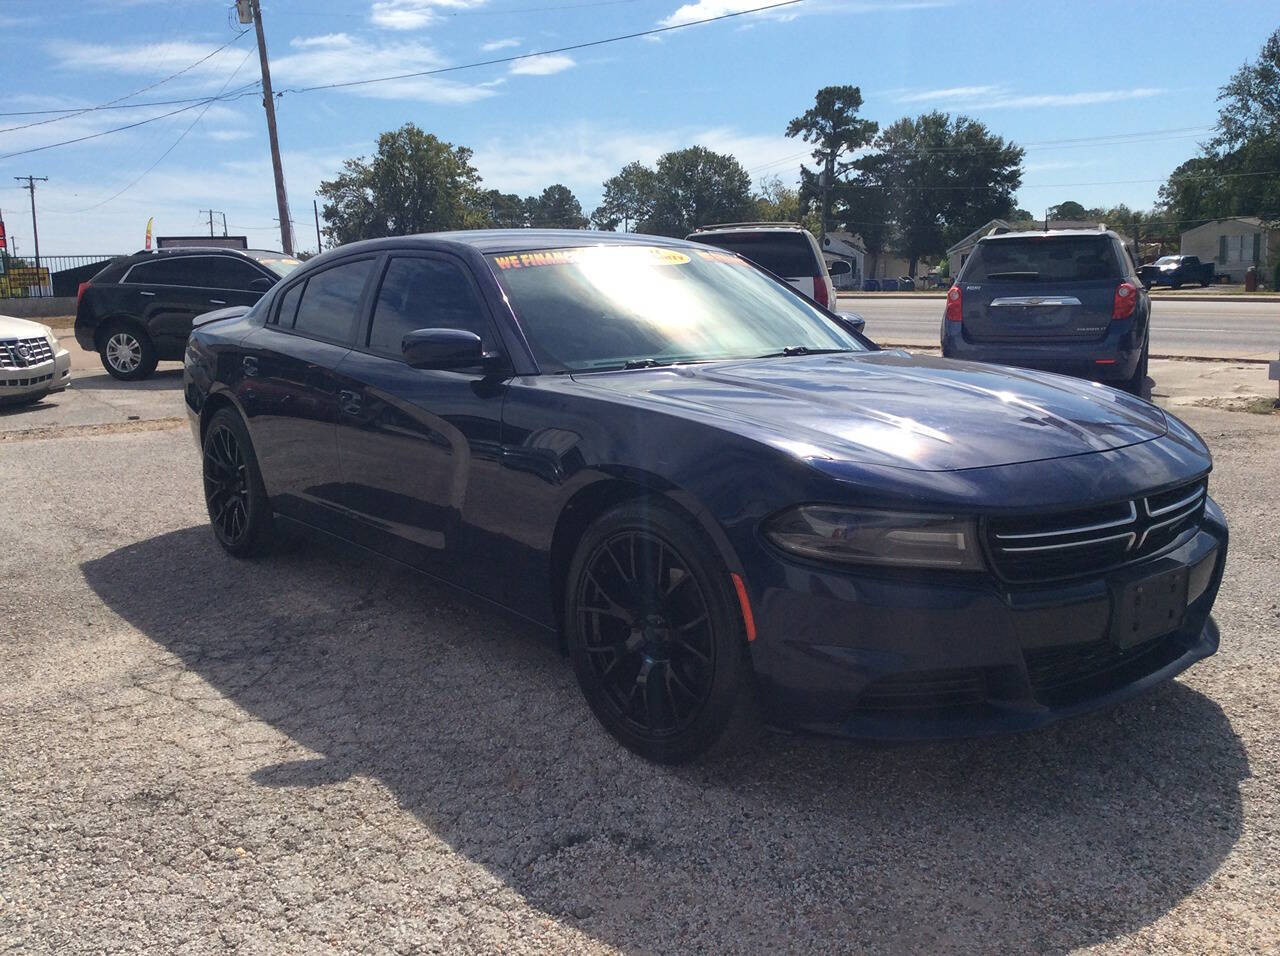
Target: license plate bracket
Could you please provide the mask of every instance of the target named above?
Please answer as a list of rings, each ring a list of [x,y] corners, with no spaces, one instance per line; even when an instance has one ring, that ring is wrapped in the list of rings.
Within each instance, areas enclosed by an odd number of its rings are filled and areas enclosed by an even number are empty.
[[[1111,639],[1123,649],[1134,646],[1176,630],[1183,622],[1187,602],[1189,574],[1186,566],[1129,582],[1120,588],[1116,596],[1111,625]]]

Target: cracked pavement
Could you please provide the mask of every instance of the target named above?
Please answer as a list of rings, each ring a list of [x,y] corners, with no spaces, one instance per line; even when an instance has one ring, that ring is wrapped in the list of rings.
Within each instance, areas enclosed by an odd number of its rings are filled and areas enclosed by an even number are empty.
[[[405,570],[333,544],[305,539],[260,562],[236,562],[216,548],[202,508],[197,458],[186,428],[65,435],[0,444],[0,525],[9,531],[0,562],[0,950],[15,952],[470,952],[1039,951],[1262,952],[1280,949],[1280,697],[1274,692],[1280,672],[1280,419],[1193,408],[1180,410],[1215,449],[1214,491],[1233,523],[1233,549],[1216,614],[1223,650],[1167,686],[1123,707],[1022,736],[890,748],[765,734],[739,754],[712,765],[663,770],[633,758],[598,729],[552,641]]]

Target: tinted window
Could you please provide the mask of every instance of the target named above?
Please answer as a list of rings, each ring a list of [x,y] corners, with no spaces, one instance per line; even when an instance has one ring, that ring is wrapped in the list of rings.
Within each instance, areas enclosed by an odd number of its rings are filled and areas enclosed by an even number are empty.
[[[249,291],[253,289],[251,282],[256,279],[267,279],[266,274],[246,261],[227,256],[215,256],[192,260],[198,267],[200,285],[211,288]],[[255,291],[265,291],[261,283]]]
[[[134,266],[127,274],[126,281],[131,284],[155,284],[181,286],[191,286],[199,284],[198,270],[193,267],[193,257],[166,257],[143,262]]]
[[[289,328],[293,327],[299,301],[306,282],[300,282],[284,292],[279,301],[280,305],[273,321],[284,327]]]
[[[756,357],[799,346],[814,350],[861,351],[866,347],[826,317],[819,308],[736,257],[715,249],[681,249],[619,245],[524,252],[490,257],[490,262],[543,371],[607,369],[638,361],[670,363]]]
[[[811,277],[820,274],[813,251],[806,236],[799,233],[740,233],[703,237],[693,236],[693,240],[736,252],[780,277],[787,278]]]
[[[1032,237],[979,242],[966,264],[961,279],[967,282],[1000,281],[1075,281],[1097,279],[1117,279],[1121,277],[1120,268],[1109,238],[1105,236],[1065,236],[1061,237]]]
[[[315,274],[308,279],[293,327],[310,335],[346,342],[350,336],[365,285],[373,269],[376,259],[365,259],[339,265]]]
[[[417,329],[432,328],[464,329],[478,334],[487,348],[493,348],[494,343],[489,321],[465,271],[455,263],[441,260],[420,258],[392,258],[385,274],[376,303],[368,344],[374,350],[400,354],[404,334]]]

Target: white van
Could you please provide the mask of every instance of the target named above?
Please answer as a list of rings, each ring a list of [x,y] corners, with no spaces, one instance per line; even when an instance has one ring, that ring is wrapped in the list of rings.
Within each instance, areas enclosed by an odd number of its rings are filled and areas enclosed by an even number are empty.
[[[799,225],[774,222],[716,224],[699,228],[687,236],[687,240],[715,246],[741,255],[772,273],[825,308],[834,311],[837,306],[836,293],[823,255],[815,237]]]

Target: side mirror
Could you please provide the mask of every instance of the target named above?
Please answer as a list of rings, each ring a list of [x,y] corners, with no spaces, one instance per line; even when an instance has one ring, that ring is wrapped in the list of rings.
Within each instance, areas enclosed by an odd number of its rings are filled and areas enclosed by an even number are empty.
[[[833,277],[840,275],[846,275],[851,274],[851,265],[846,261],[841,260],[833,262],[829,265],[829,274]]]
[[[250,290],[264,292],[268,290],[274,286],[275,281],[266,277],[259,277],[251,280],[249,284]]]
[[[865,334],[865,319],[861,316],[855,313],[845,312],[837,312],[836,315],[840,324],[848,330],[860,334]]]
[[[455,329],[420,329],[406,334],[402,341],[402,353],[407,364],[413,368],[443,370],[481,368],[489,364],[480,337],[471,331]]]

